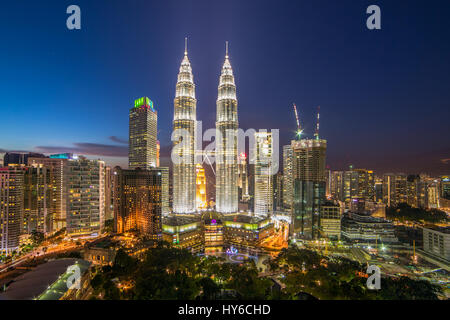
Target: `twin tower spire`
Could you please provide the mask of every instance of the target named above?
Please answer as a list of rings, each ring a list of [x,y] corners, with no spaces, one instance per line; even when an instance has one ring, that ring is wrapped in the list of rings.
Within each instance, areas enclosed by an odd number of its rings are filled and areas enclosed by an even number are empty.
[[[228,133],[237,132],[238,123],[236,89],[233,72],[229,59],[228,48],[228,42],[226,42],[225,60],[220,74],[218,90],[216,124],[217,135],[216,139],[216,211],[222,213],[234,213],[238,211],[238,191],[237,138]],[[174,140],[173,147],[175,147],[180,143],[184,143],[177,149],[177,154],[184,158],[180,163],[173,163],[173,213],[196,213],[196,184],[195,151],[196,110],[195,85],[192,70],[188,56],[187,43],[187,38],[185,38],[185,47],[184,56],[179,71],[174,102],[174,111],[173,130],[182,129],[190,133],[189,138],[185,142],[182,138]],[[221,135],[222,139],[217,139]]]

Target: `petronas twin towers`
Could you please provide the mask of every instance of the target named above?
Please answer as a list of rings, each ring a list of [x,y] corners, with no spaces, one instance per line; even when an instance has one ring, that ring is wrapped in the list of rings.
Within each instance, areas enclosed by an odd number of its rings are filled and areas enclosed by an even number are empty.
[[[229,59],[227,42],[225,59],[220,76],[218,89],[216,125],[216,211],[222,213],[234,213],[238,211],[238,153],[237,138],[238,122],[236,88],[233,72]],[[196,172],[195,163],[196,145],[195,141],[196,123],[196,109],[195,86],[191,67],[188,57],[186,44],[184,55],[179,71],[174,102],[174,113],[173,130],[181,129],[190,134],[174,141],[173,148],[177,147],[176,155],[183,156],[183,161],[173,164],[173,213],[194,213],[196,209],[196,182],[195,178]],[[179,142],[184,144],[178,146]]]

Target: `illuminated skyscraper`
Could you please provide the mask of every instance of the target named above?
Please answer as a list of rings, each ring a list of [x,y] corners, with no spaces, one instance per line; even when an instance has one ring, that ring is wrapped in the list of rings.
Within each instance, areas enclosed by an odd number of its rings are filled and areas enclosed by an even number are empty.
[[[163,178],[163,172],[167,168],[157,168],[145,170],[138,169],[134,170],[123,170],[119,167],[115,167],[113,176],[114,182],[114,209],[115,231],[121,233],[136,229],[142,234],[154,240],[160,240],[162,236]]]
[[[272,141],[272,134],[268,132],[257,132],[255,135],[256,159],[255,164],[255,193],[254,210],[255,214],[265,216],[273,212],[273,186],[272,163],[272,154],[273,150]]]
[[[349,171],[345,171],[343,177],[343,186],[344,198],[338,200],[350,202],[352,198],[362,198],[366,201],[374,201],[375,196],[374,183],[374,174],[372,170],[360,169],[355,169],[354,170],[352,166]]]
[[[32,157],[28,158],[28,166],[42,165],[50,169],[52,190],[51,194],[52,198],[50,206],[53,222],[52,220],[53,231],[57,231],[65,227],[66,227],[67,195],[67,167],[68,161],[74,156],[70,154],[60,154],[56,155],[51,155],[50,158],[36,158]]]
[[[249,197],[248,175],[247,161],[247,157],[245,153],[241,153],[239,156],[238,175],[239,200],[240,201],[248,201]]]
[[[292,165],[293,159],[293,151],[291,145],[284,145],[283,148],[283,205],[284,209],[291,209],[293,200],[293,169]]]
[[[22,212],[24,207],[23,203],[24,195],[23,185],[24,181],[24,170],[20,168],[10,167],[3,168],[0,168],[0,254],[4,253],[8,254],[19,248],[19,237],[21,233]]]
[[[389,207],[394,207],[401,203],[407,203],[408,198],[407,195],[407,176],[403,174],[392,174],[390,173],[383,176],[383,202]]]
[[[221,213],[233,213],[238,211],[238,160],[237,143],[238,117],[237,106],[236,89],[233,72],[229,59],[228,52],[228,44],[227,42],[225,61],[223,65],[220,77],[218,89],[216,124],[217,133],[216,140],[216,210]]]
[[[196,169],[196,206],[197,210],[203,210],[207,208],[208,204],[207,205],[206,186],[206,180],[205,171],[201,164],[197,164]]]
[[[67,233],[72,236],[91,235],[99,234],[103,231],[105,215],[105,162],[98,160],[89,160],[84,157],[80,157],[76,160],[69,160],[68,165],[68,184],[67,227]]]
[[[188,57],[186,45],[183,59],[179,71],[174,102],[174,111],[173,130],[183,131],[176,135],[177,139],[173,143],[172,162],[173,160],[173,211],[176,213],[191,213],[196,211],[196,179],[195,156],[195,139],[196,117],[196,108],[195,87],[192,70]],[[178,157],[178,161],[174,161],[173,156]],[[182,146],[176,146],[181,142]]]
[[[134,107],[130,109],[129,118],[129,168],[132,169],[138,168],[145,169],[156,167],[157,163],[157,112],[154,108],[153,102],[147,97],[143,97],[134,101]]]
[[[441,191],[440,195],[442,198],[450,200],[450,177],[448,176],[441,176],[440,179],[440,187]]]
[[[53,232],[53,214],[52,210],[53,190],[51,183],[52,179],[51,169],[43,166],[42,164],[35,164],[24,168],[24,202],[23,233],[30,234],[35,231],[46,234]]]
[[[303,139],[298,141],[292,141],[293,159],[293,179],[294,183],[293,202],[293,222],[294,232],[303,237],[310,239],[314,239],[319,237],[318,229],[320,226],[320,214],[321,206],[325,200],[326,176],[325,169],[327,141],[320,139]]]
[[[156,167],[160,167],[160,142],[161,141],[157,140],[156,151]]]

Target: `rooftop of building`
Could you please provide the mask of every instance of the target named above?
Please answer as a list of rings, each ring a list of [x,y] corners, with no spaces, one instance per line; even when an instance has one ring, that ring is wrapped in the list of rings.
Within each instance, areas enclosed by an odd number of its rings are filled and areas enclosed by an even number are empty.
[[[431,230],[446,234],[450,234],[450,226],[441,226],[431,225],[427,225],[423,228],[426,229]]]
[[[245,214],[234,214],[232,215],[227,215],[223,217],[224,222],[225,221],[230,221],[242,223],[252,224],[256,224],[267,219],[268,219],[268,217],[262,216],[253,215]]]
[[[379,217],[375,217],[370,214],[372,213],[366,212],[362,213],[358,212],[353,212],[349,211],[344,214],[344,219],[352,220],[354,221],[368,223],[391,223],[391,222],[383,218]]]
[[[162,218],[162,223],[163,225],[176,226],[180,226],[190,224],[201,221],[201,216],[187,215],[179,215],[171,214],[173,215],[166,216]]]

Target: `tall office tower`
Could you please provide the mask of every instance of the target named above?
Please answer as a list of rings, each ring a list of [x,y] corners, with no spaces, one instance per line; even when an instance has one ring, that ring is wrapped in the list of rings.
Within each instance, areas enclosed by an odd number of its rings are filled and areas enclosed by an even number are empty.
[[[238,161],[239,161],[238,168],[238,185],[239,201],[243,202],[248,201],[249,197],[248,175],[247,161],[247,157],[245,153],[241,153],[239,156]]]
[[[23,227],[23,232],[27,234],[34,232],[40,232],[46,234],[50,233],[54,230],[53,225],[53,216],[52,207],[53,191],[51,169],[43,166],[42,164],[35,164],[31,166],[23,168],[24,172],[24,204]]]
[[[81,156],[76,160],[68,160],[67,186],[68,192],[67,217],[67,233],[72,236],[91,235],[97,235],[101,233],[104,227],[105,209],[105,162],[98,160],[89,160]]]
[[[32,157],[28,158],[28,165],[31,166],[41,165],[50,169],[51,182],[52,190],[51,195],[52,199],[50,207],[52,214],[53,222],[52,220],[53,231],[57,231],[66,227],[67,199],[67,163],[73,156],[69,154],[59,154],[57,155],[51,155],[50,158],[36,158]]]
[[[4,166],[4,161],[3,156],[0,155],[0,168]]]
[[[292,168],[293,160],[293,150],[291,145],[284,145],[283,148],[283,204],[284,208],[288,210],[292,208],[293,196],[293,166]]]
[[[401,203],[407,203],[407,176],[403,174],[385,174],[383,177],[383,201],[388,207],[392,207],[396,206]]]
[[[427,182],[422,180],[419,175],[407,175],[407,202],[410,206],[418,208],[427,208],[428,199],[427,192]]]
[[[113,209],[113,202],[112,187],[113,189],[112,182],[112,169],[110,166],[106,166],[105,169],[105,221],[110,220],[114,218]]]
[[[165,216],[170,214],[170,199],[169,201],[170,196],[169,187],[169,167],[158,167],[157,170],[158,168],[161,172],[162,190],[162,196],[161,194],[162,200],[162,215]]]
[[[255,210],[255,163],[249,163],[248,168],[248,173],[249,191],[248,210],[252,212],[256,211]]]
[[[206,189],[206,179],[205,170],[202,166],[201,164],[197,164],[196,167],[196,207],[197,211],[203,210],[207,208],[208,204],[207,202]]]
[[[331,193],[332,177],[332,171],[330,169],[326,169],[326,195],[327,197],[331,197]]]
[[[157,140],[156,149],[156,167],[160,167],[160,142],[161,141]]]
[[[439,187],[439,183],[437,180],[428,184],[427,190],[428,200],[428,208],[433,208],[435,209],[440,207],[440,196]]]
[[[331,174],[331,194],[332,196],[335,200],[344,201],[344,171],[333,171]]]
[[[143,97],[134,101],[134,107],[130,109],[129,118],[129,168],[132,169],[138,168],[145,169],[156,167],[157,161],[157,112],[154,108],[153,102],[147,97]]]
[[[440,194],[441,198],[447,199],[450,200],[450,177],[448,176],[441,176],[440,179]]]
[[[280,172],[277,173],[272,176],[273,194],[273,211],[279,211],[283,209],[283,174]]]
[[[0,168],[0,253],[8,254],[19,248],[19,239],[21,232],[21,226],[23,210],[23,195],[24,172],[22,169],[14,167],[6,167],[4,168]]]
[[[272,134],[268,132],[255,132],[255,173],[254,180],[255,178],[254,210],[255,214],[263,216],[270,215],[273,211],[273,185],[272,162],[273,145],[272,144]]]
[[[114,202],[115,232],[121,233],[133,230],[137,230],[142,234],[154,240],[160,240],[162,236],[162,200],[163,184],[162,179],[163,173],[161,168],[156,168],[145,170],[140,169],[130,170],[124,170],[119,167],[114,167]]]
[[[296,141],[292,141],[293,157],[293,176],[294,182],[293,205],[293,232],[302,237],[309,239],[315,239],[319,237],[320,217],[321,206],[325,200],[325,192],[326,184],[325,169],[327,141],[322,139],[303,139]]]
[[[344,199],[342,201],[350,202],[354,198],[361,198],[367,201],[374,201],[375,194],[374,185],[374,175],[373,171],[364,169],[353,169],[351,166],[351,170],[345,172],[343,178]]]
[[[19,165],[21,164],[26,166],[28,162],[28,158],[32,157],[37,158],[45,158],[46,156],[42,154],[38,153],[28,152],[30,153],[23,153],[9,152],[4,154],[4,164],[2,164],[6,167],[10,164],[15,164]]]
[[[374,181],[375,197],[375,201],[378,202],[383,202],[383,178],[381,177],[375,177]]]
[[[188,57],[186,45],[183,59],[180,66],[176,88],[176,93],[174,101],[174,113],[173,128],[174,132],[180,130],[179,134],[175,134],[178,138],[173,143],[173,148],[178,151],[172,151],[173,171],[173,211],[176,213],[193,213],[196,209],[196,188],[195,147],[196,111],[195,87],[192,70]],[[183,145],[178,146],[179,142]],[[174,160],[175,155],[178,159]],[[182,138],[184,132],[184,137]]]
[[[216,124],[217,137],[216,148],[217,152],[216,157],[216,210],[221,213],[233,213],[238,211],[238,160],[237,147],[238,113],[237,106],[236,89],[233,72],[229,59],[228,52],[228,44],[227,42],[225,61],[223,65],[220,77],[218,89]]]

